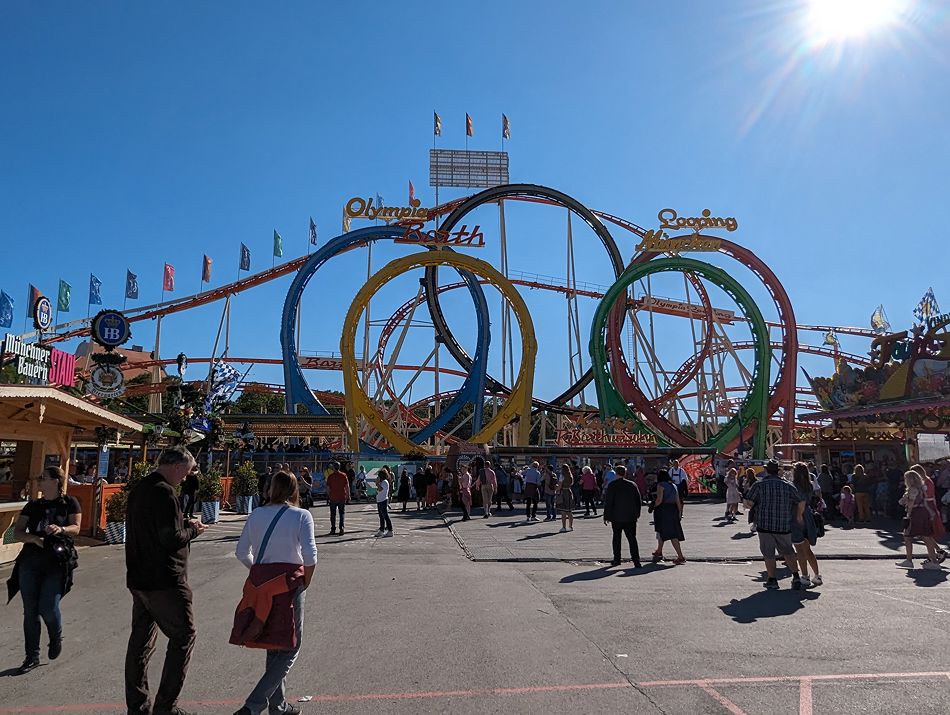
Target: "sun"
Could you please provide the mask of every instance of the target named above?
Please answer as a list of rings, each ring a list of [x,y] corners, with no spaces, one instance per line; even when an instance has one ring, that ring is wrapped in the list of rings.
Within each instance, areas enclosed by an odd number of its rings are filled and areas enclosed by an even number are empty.
[[[806,18],[809,33],[813,40],[820,43],[845,41],[863,38],[875,32],[883,30],[897,22],[905,10],[906,0],[809,0]]]

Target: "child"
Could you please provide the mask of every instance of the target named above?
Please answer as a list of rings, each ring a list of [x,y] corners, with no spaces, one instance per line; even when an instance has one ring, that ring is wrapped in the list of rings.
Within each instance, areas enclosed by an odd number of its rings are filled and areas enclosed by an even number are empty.
[[[564,532],[573,531],[573,521],[574,495],[572,490],[573,482],[571,471],[569,466],[565,465],[561,468],[562,473],[562,477],[556,497],[557,508],[562,520],[562,527],[559,532]]]
[[[854,495],[850,486],[846,485],[841,488],[838,507],[842,515],[847,521],[849,526],[853,526],[856,508]]]

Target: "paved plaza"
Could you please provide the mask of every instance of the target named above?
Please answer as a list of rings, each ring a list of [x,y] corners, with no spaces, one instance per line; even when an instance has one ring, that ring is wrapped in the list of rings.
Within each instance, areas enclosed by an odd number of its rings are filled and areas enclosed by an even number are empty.
[[[352,505],[345,537],[329,537],[327,508],[315,507],[321,561],[307,601],[304,646],[288,680],[289,691],[305,713],[548,713],[554,711],[681,714],[946,713],[950,695],[948,572],[898,569],[894,559],[833,559],[823,563],[825,586],[804,592],[791,591],[786,577],[779,592],[764,591],[760,562],[741,558],[754,553],[755,539],[732,539],[746,527],[718,525],[719,504],[688,504],[685,553],[711,559],[686,564],[607,568],[609,532],[600,519],[576,520],[573,534],[559,534],[551,524],[518,525],[513,515],[458,523],[455,513],[394,513],[395,537],[375,539],[375,507]],[[0,713],[120,713],[122,707],[122,669],[131,600],[124,586],[123,547],[83,547],[74,591],[64,600],[65,648],[62,658],[19,678],[10,674],[23,658],[19,599],[4,607],[0,621]],[[193,543],[189,574],[195,597],[198,639],[183,695],[184,705],[200,713],[223,714],[236,711],[262,669],[263,655],[226,644],[245,572],[232,555],[244,518],[230,515]],[[830,531],[817,548],[848,556],[884,556],[891,547],[881,528]],[[646,517],[638,530],[645,553],[652,546]],[[506,549],[505,561],[493,563],[483,549]],[[151,678],[156,685],[162,659],[155,657]]]

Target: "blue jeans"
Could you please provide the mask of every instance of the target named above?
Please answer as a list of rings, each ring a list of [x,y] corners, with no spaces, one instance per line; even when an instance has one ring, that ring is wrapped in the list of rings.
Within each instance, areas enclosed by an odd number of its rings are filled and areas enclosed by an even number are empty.
[[[255,715],[259,715],[266,709],[272,712],[284,712],[287,706],[285,695],[285,678],[296,660],[302,641],[305,598],[305,591],[302,587],[296,595],[294,603],[295,613],[295,624],[297,647],[292,650],[267,650],[265,672],[245,702],[245,706]]]
[[[556,519],[557,513],[555,506],[556,498],[556,494],[546,494],[544,495],[546,510],[546,517],[552,519]]]
[[[24,611],[24,623],[25,651],[27,658],[38,659],[40,652],[41,626],[40,619],[45,622],[50,641],[60,640],[62,636],[62,620],[59,606],[63,587],[63,574],[60,568],[48,574],[44,570],[40,555],[29,554],[21,558],[19,566],[19,582]]]

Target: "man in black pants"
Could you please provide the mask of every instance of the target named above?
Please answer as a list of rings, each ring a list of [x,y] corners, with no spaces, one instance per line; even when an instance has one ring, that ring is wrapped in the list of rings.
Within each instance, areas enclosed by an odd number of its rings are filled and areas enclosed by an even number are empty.
[[[127,510],[127,536],[125,548],[128,587],[132,596],[132,622],[125,664],[125,687],[128,712],[158,715],[190,715],[176,705],[183,686],[196,635],[192,607],[192,593],[187,581],[187,563],[190,542],[206,530],[206,526],[196,520],[184,522],[175,489],[197,466],[192,454],[184,447],[173,447],[162,452],[156,471],[146,477],[130,491]],[[162,676],[153,707],[150,703],[147,676],[148,663],[153,652],[158,628],[169,638]]]
[[[607,486],[604,510],[604,523],[613,525],[613,557],[612,566],[618,566],[621,562],[621,534],[626,536],[635,568],[641,568],[636,532],[636,524],[641,512],[642,499],[637,485],[628,478],[625,466],[616,466],[617,478]]]
[[[508,470],[504,468],[499,464],[495,469],[497,484],[497,489],[495,493],[495,498],[498,511],[501,511],[501,507],[503,499],[508,504],[509,510],[513,511],[514,509],[509,490],[511,477]]]

